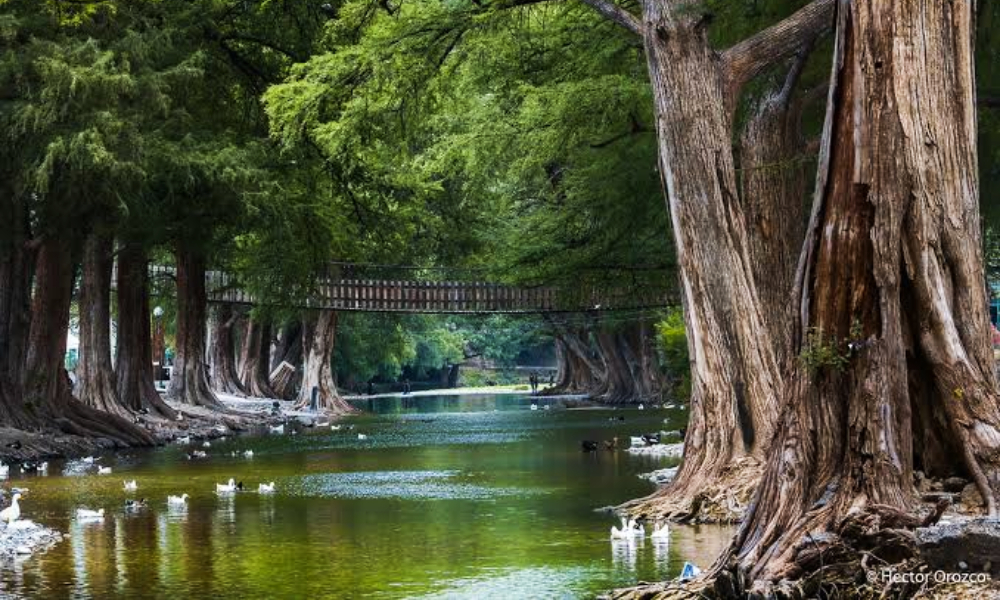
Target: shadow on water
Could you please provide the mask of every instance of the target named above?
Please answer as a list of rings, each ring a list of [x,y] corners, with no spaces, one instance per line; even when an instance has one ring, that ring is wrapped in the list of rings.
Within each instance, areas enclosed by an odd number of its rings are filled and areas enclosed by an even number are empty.
[[[679,428],[684,417],[679,411],[596,408],[566,411],[556,399],[541,399],[539,410],[530,410],[531,398],[506,395],[395,397],[364,401],[365,414],[344,421],[341,429],[311,429],[299,435],[271,435],[214,441],[205,460],[187,460],[183,446],[101,457],[100,463],[114,467],[113,475],[62,474],[62,464],[49,475],[21,482],[32,490],[23,504],[26,517],[70,533],[70,537],[43,556],[18,561],[0,572],[2,595],[35,598],[268,598],[416,597],[449,598],[588,597],[613,587],[677,576],[685,559],[705,567],[729,540],[730,529],[718,527],[674,527],[668,543],[609,541],[610,516],[593,510],[651,492],[653,487],[637,475],[672,464],[668,460],[634,457],[623,451],[580,452],[581,439],[627,441],[630,435]],[[245,483],[248,491],[226,497],[215,494],[215,484],[232,477]],[[82,522],[74,518],[76,507],[106,508],[105,521]],[[167,507],[166,495],[187,493],[191,496],[186,507]],[[148,509],[125,511],[126,497],[147,497]],[[257,483],[276,481],[275,495],[257,494]],[[138,480],[139,491],[127,495],[121,484],[125,478]],[[254,449],[253,459],[242,457],[245,449]]]

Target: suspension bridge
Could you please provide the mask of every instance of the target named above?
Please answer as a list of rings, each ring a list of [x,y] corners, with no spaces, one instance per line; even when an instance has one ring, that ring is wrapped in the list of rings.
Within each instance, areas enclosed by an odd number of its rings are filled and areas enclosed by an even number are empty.
[[[532,314],[570,312],[596,312],[659,308],[678,304],[678,298],[665,269],[606,268],[615,272],[609,276],[614,283],[610,286],[586,283],[586,276],[571,288],[551,286],[515,286],[476,280],[483,273],[470,269],[409,267],[337,263],[315,278],[309,293],[296,302],[298,308],[364,312],[456,314]],[[232,272],[210,270],[205,274],[208,302],[253,305],[261,303]],[[150,278],[173,278],[174,267],[151,265]]]

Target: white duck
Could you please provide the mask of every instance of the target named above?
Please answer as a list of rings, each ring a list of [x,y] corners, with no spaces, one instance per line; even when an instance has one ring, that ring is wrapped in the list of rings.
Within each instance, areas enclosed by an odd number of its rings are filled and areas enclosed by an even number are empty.
[[[284,424],[282,424],[282,425],[270,427],[270,432],[274,434],[283,434],[285,429],[284,428]]]
[[[37,472],[43,474],[47,474],[49,465],[47,461],[43,462],[38,465]]]
[[[665,540],[669,539],[669,524],[665,522],[661,524],[654,524],[652,533],[651,534],[651,538],[655,540]]]
[[[9,475],[9,465],[6,465],[2,463],[0,463],[0,478],[7,478]]]
[[[631,539],[635,537],[643,537],[645,534],[644,527],[640,525],[633,519],[626,519],[626,517],[621,517],[622,528],[620,529],[614,526],[611,527],[611,539]]]
[[[210,448],[211,447],[211,443],[208,441],[204,441],[202,445],[202,447],[206,448]]]
[[[640,436],[630,436],[631,446],[646,446],[647,444],[646,440]]]
[[[220,494],[232,493],[236,491],[236,483],[234,479],[230,478],[227,484],[216,484],[216,492]]]
[[[90,509],[82,508],[77,508],[76,514],[79,519],[103,519],[105,512],[103,508],[95,511]]]
[[[333,424],[335,425],[331,425],[330,428],[333,431],[338,431],[341,429],[341,425],[337,424]]]
[[[137,483],[134,479],[130,481],[124,481],[124,491],[128,492],[132,492],[137,490]]]
[[[92,464],[94,463],[96,459],[92,456],[88,456],[81,459],[81,462],[85,464]]]
[[[243,456],[246,458],[250,459],[254,457],[254,453],[253,450],[247,450],[243,452]]]
[[[185,437],[179,437],[174,441],[178,444],[190,444],[191,440],[190,436],[183,436]]]
[[[358,440],[367,440],[368,438],[367,434],[359,433],[357,437]]]
[[[538,406],[536,403],[532,403],[529,410],[536,411],[538,410]]]
[[[107,475],[112,473],[112,468],[110,467],[98,467],[98,474],[103,475]]]
[[[20,516],[21,510],[20,511],[19,501],[21,497],[21,493],[15,493],[12,498],[11,505],[1,511],[0,512],[0,520],[8,523],[9,524],[17,520]]]
[[[638,410],[644,410],[644,404],[640,403],[638,406]]]
[[[186,492],[180,496],[168,495],[167,502],[168,506],[185,506],[189,496]]]
[[[261,482],[258,487],[258,492],[261,494],[270,494],[274,493],[275,489],[275,484],[273,481],[267,484]]]

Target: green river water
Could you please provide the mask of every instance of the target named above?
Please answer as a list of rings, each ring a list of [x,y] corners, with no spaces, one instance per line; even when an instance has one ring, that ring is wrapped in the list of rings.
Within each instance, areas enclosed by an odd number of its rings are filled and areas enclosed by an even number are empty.
[[[21,559],[0,571],[0,593],[3,597],[59,599],[66,598],[590,598],[611,588],[677,576],[684,560],[709,565],[732,533],[720,527],[673,527],[669,543],[611,543],[608,531],[614,519],[594,510],[652,492],[654,486],[636,475],[672,464],[667,460],[636,457],[623,451],[586,454],[579,448],[581,439],[601,440],[682,426],[681,411],[596,408],[569,410],[554,406],[552,410],[529,410],[531,399],[516,395],[387,397],[359,404],[367,413],[344,420],[344,430],[305,429],[298,435],[261,434],[212,442],[208,459],[187,460],[184,446],[104,455],[99,463],[113,467],[113,475],[71,474],[62,462],[53,462],[48,476],[14,477],[13,484],[31,488],[22,505],[23,515],[70,535],[44,555]],[[232,477],[243,481],[250,490],[227,498],[215,494],[215,484]],[[76,508],[106,509],[104,522],[81,522],[74,517]],[[187,509],[168,509],[165,496],[187,492],[191,496]],[[148,509],[126,512],[123,504],[128,497],[147,497]],[[257,494],[257,483],[275,481],[277,492],[271,496]],[[122,479],[137,479],[138,492],[125,494]],[[230,452],[253,449],[254,458],[231,457]]]

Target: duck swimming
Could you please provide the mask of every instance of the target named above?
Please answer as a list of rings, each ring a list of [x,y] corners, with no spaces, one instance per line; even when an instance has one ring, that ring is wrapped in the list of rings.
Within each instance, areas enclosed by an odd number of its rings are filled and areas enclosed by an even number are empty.
[[[168,506],[184,506],[189,496],[186,492],[180,496],[170,495],[168,496],[167,501]]]
[[[664,522],[662,523],[654,524],[653,530],[651,534],[651,539],[669,539],[669,527],[668,523]]]
[[[137,490],[137,483],[134,479],[130,481],[124,481],[123,483],[124,491],[128,492]]]
[[[77,517],[81,519],[103,519],[105,512],[103,508],[95,511],[90,509],[82,508],[78,508],[76,512]]]
[[[235,492],[237,490],[237,486],[235,480],[231,477],[226,484],[216,484],[216,492],[220,494],[231,493]]]
[[[611,539],[632,539],[636,537],[643,537],[645,534],[644,526],[638,524],[634,519],[626,519],[626,517],[621,517],[622,528],[620,529],[614,526],[611,527]]]
[[[274,493],[275,489],[275,484],[273,481],[267,484],[261,482],[258,487],[258,492],[262,494],[269,494]]]

